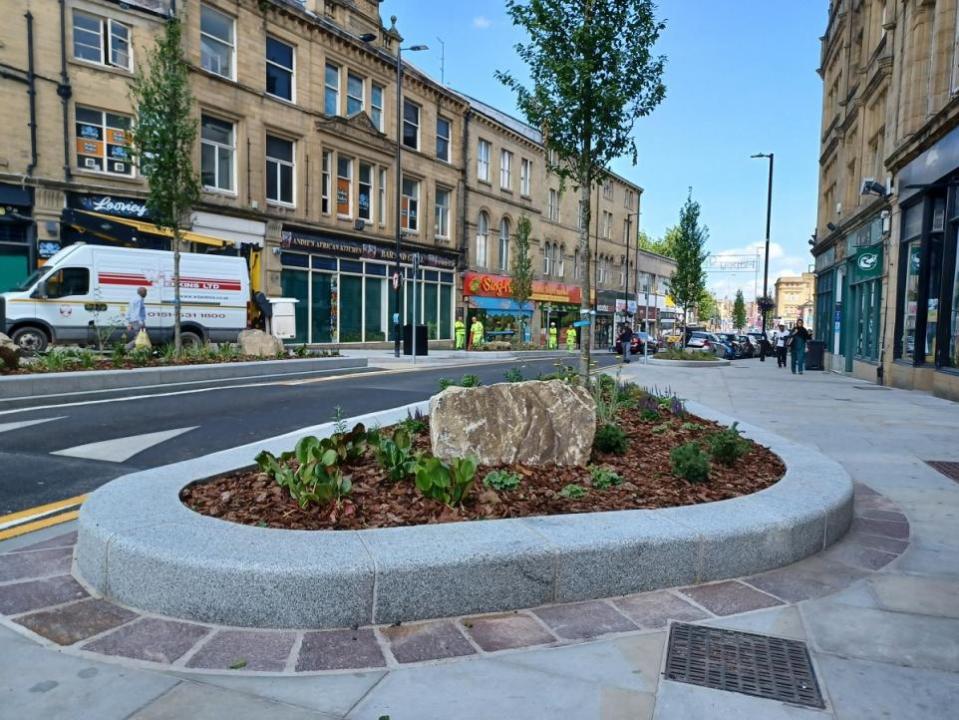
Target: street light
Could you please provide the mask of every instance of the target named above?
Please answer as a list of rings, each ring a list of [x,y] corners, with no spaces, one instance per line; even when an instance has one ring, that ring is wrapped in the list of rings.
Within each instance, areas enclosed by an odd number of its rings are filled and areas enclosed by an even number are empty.
[[[768,297],[768,271],[770,240],[771,212],[771,200],[773,181],[774,153],[765,154],[759,153],[751,156],[751,158],[765,158],[769,160],[768,169],[768,180],[766,226],[765,243],[764,280],[764,289],[762,301],[760,309],[762,320],[763,343],[761,347],[760,360],[765,361],[766,323],[766,314],[765,304]]]
[[[396,168],[395,187],[395,253],[394,286],[394,356],[400,358],[400,331],[401,325],[400,304],[402,280],[401,253],[401,237],[402,170],[401,166],[402,154],[402,124],[403,96],[402,85],[403,69],[402,54],[404,50],[414,52],[428,50],[428,45],[413,45],[405,48],[398,46],[396,60],[396,139],[395,162]],[[367,43],[372,42],[377,36],[371,32],[360,36],[360,40]],[[391,16],[392,29],[395,29],[397,17]],[[413,317],[413,330],[414,336],[416,331],[416,318]]]
[[[624,300],[625,304],[624,311],[624,320],[629,314],[628,304],[629,292],[630,268],[629,260],[630,256],[631,235],[632,236],[631,218],[639,213],[631,212],[626,215],[626,236],[625,240],[626,248],[626,256]],[[638,250],[637,248],[636,259],[636,269],[638,269]]]

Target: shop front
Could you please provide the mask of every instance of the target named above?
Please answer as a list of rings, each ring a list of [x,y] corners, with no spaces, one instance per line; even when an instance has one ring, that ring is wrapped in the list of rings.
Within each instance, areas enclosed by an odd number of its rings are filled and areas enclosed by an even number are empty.
[[[639,305],[636,311],[635,318],[637,329],[648,333],[654,337],[658,337],[659,333],[660,319],[660,310],[653,305],[647,306],[643,305]]]
[[[26,278],[34,268],[35,262],[33,246],[32,190],[18,186],[0,183],[0,292],[10,290]]]
[[[281,291],[283,296],[296,299],[296,338],[290,341],[298,344],[351,343],[377,344],[394,341],[393,313],[401,313],[404,323],[411,323],[415,304],[418,324],[426,324],[430,340],[452,340],[456,257],[452,254],[420,253],[418,273],[414,278],[413,252],[405,249],[400,256],[403,278],[395,275],[395,248],[386,245],[285,226],[278,249]],[[397,311],[395,289],[400,287],[400,307]]]
[[[596,301],[595,330],[593,336],[593,349],[608,349],[614,345],[618,327],[623,321],[623,312],[626,308],[626,302],[622,293],[601,290],[596,293]]]

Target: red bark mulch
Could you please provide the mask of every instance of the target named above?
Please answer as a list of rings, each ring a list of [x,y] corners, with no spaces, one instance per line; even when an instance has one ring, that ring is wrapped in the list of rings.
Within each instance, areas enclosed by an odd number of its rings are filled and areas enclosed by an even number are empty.
[[[357,463],[344,471],[352,476],[353,494],[338,506],[312,506],[302,510],[284,489],[254,466],[189,485],[181,491],[181,502],[200,513],[233,522],[264,527],[307,530],[377,528],[473,520],[647,508],[661,508],[710,502],[750,494],[775,484],[786,471],[781,459],[766,448],[749,442],[750,450],[731,468],[713,461],[708,482],[695,485],[671,475],[669,455],[672,449],[686,442],[704,440],[721,426],[689,414],[679,418],[665,413],[659,421],[642,421],[639,410],[624,410],[620,421],[630,440],[627,454],[619,456],[593,452],[592,464],[612,467],[623,479],[623,484],[605,489],[593,488],[588,468],[516,465],[504,468],[520,475],[522,482],[514,491],[498,491],[485,487],[482,480],[494,467],[480,466],[475,483],[461,507],[451,508],[421,495],[410,478],[398,483],[390,482],[375,461],[372,449]],[[571,499],[558,494],[567,484],[579,484],[588,490],[584,498]],[[428,430],[414,438],[417,449],[430,450]]]

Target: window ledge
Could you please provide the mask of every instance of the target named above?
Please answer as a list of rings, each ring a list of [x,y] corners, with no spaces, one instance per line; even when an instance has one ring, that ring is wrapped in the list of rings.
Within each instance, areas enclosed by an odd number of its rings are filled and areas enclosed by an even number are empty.
[[[264,91],[263,93],[263,97],[280,103],[285,106],[296,109],[303,109],[297,104],[295,99],[288,99],[278,96],[272,94]]]
[[[127,79],[131,79],[135,77],[134,71],[107,64],[82,59],[73,57],[67,60],[69,64],[78,67],[86,68],[105,72],[123,77]]]
[[[130,176],[119,175],[106,172],[102,172],[85,169],[85,168],[76,167],[71,170],[71,175],[98,179],[116,181],[128,184],[133,184],[142,186],[146,186],[146,180],[140,175]]]
[[[210,195],[234,199],[238,197],[238,192],[231,190],[225,190],[208,186],[202,186],[202,192]]]

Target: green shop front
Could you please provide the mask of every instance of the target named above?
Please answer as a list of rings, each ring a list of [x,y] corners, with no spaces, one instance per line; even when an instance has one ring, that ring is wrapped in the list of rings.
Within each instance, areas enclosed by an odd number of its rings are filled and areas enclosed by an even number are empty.
[[[279,249],[281,291],[283,296],[296,299],[296,338],[290,342],[298,344],[374,344],[394,342],[393,314],[399,311],[404,323],[412,323],[415,304],[418,324],[426,324],[430,340],[450,341],[452,337],[456,257],[451,254],[420,252],[418,274],[414,277],[414,251],[407,246],[400,254],[401,276],[397,277],[395,271],[396,248],[387,244],[285,226]],[[397,311],[394,286],[399,286],[400,306]]]

